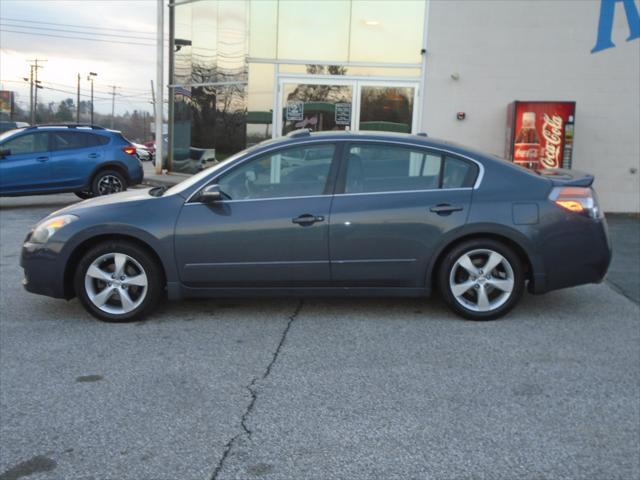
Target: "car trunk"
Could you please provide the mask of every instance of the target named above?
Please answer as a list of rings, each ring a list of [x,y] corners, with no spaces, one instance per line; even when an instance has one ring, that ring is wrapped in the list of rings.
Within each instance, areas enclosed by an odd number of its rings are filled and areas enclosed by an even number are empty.
[[[538,174],[546,178],[550,179],[554,186],[590,187],[594,180],[594,176],[590,174],[575,170],[561,169],[543,169],[537,171]]]

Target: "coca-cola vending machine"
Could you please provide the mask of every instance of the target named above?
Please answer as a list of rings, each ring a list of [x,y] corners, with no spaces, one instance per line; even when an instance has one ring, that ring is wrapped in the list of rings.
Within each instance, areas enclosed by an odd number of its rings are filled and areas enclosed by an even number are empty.
[[[508,105],[507,118],[507,129],[505,157],[515,163],[530,169],[559,168],[571,168],[571,162],[573,146],[575,115],[575,102],[567,101],[558,102],[536,101],[515,101]]]

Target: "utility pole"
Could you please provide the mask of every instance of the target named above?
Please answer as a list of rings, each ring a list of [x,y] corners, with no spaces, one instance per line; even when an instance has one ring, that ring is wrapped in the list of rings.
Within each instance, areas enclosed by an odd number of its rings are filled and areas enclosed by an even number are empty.
[[[38,63],[41,62],[45,62],[48,60],[41,59],[35,58],[37,59],[29,60],[29,62],[34,62],[30,64],[30,93],[31,119],[31,125],[35,124],[36,119],[37,101],[37,89],[44,88],[38,84],[42,83],[38,80],[38,69],[44,67]]]
[[[34,111],[34,103],[33,80],[34,65],[30,65],[30,74],[29,78],[30,86],[30,121],[31,125],[33,125],[35,116]]]
[[[115,103],[116,87],[117,86],[113,85],[111,86],[112,90],[112,108],[111,115],[110,128],[113,129],[114,127],[114,121]]]
[[[80,73],[78,73],[77,76],[77,98],[76,119],[76,123],[80,125],[80,101],[81,103],[80,96]]]

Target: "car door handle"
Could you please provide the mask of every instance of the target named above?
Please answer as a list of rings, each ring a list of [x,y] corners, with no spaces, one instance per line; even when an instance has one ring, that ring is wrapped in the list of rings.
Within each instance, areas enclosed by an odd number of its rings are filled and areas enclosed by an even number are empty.
[[[88,158],[99,158],[100,155],[97,153],[92,153],[88,155]]]
[[[314,223],[324,221],[324,216],[317,216],[309,214],[304,214],[292,219],[292,222],[303,226],[310,225]]]
[[[440,204],[430,208],[430,211],[438,214],[439,215],[447,215],[457,211],[462,211],[464,207],[460,206],[453,205],[447,204]]]
[[[37,157],[36,160],[40,162],[44,162],[48,160],[48,156],[39,156],[41,157]]]

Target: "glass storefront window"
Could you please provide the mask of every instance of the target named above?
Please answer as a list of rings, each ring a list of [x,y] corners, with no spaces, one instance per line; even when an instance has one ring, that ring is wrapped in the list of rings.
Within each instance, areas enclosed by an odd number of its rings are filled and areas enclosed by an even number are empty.
[[[247,116],[247,145],[250,146],[272,137],[272,128],[274,93],[274,82],[275,66],[271,64],[249,64],[248,100],[247,105],[248,109]]]
[[[362,86],[361,90],[359,130],[374,130],[391,131],[403,133],[411,133],[412,129],[413,108],[415,89],[411,87]]]
[[[349,29],[350,2],[341,0],[325,0],[321,1],[307,0],[279,1],[277,54],[279,59],[289,59],[304,60],[308,59],[342,61],[348,61]]]
[[[285,83],[283,90],[283,135],[297,129],[308,128],[314,131],[343,130],[350,128],[353,91],[353,85],[325,84],[307,84]]]
[[[189,89],[178,87],[174,88],[174,126],[172,170],[185,173],[195,173],[222,160],[246,147],[246,85],[239,84],[235,85],[194,87]]]
[[[251,1],[249,6],[250,10],[249,33],[250,40],[249,51],[249,56],[256,58],[275,59],[277,56],[277,34],[278,12],[278,0],[261,0],[259,1]]]
[[[349,62],[401,63],[420,63],[423,38],[425,7],[425,2],[412,0],[395,0],[391,1],[369,0],[353,0],[351,13]]]
[[[425,0],[297,0],[293,1],[279,0],[251,0],[250,5],[250,57],[263,59],[385,63],[393,64],[404,63],[420,64],[424,30]]]
[[[297,74],[332,75],[355,76],[388,77],[419,78],[421,74],[421,68],[395,68],[348,66],[344,67],[332,65],[313,65],[281,64],[279,67],[279,73]]]

